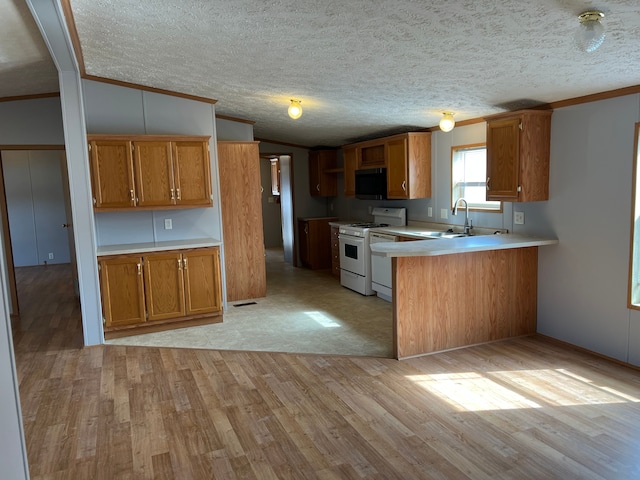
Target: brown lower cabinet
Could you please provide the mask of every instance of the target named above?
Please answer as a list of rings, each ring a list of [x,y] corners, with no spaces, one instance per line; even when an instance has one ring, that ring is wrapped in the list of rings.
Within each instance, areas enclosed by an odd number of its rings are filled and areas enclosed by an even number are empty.
[[[182,327],[205,323],[213,323],[222,321],[222,296],[219,246],[195,249],[145,253],[140,255],[124,255],[103,257],[99,258],[100,279],[104,321],[105,338],[111,338],[138,333],[141,328],[147,331]]]
[[[334,277],[340,280],[341,271],[340,268],[340,256],[339,233],[339,227],[335,226],[331,226],[331,252],[332,256],[331,263],[331,272]]]
[[[311,269],[330,269],[332,265],[331,226],[329,222],[338,220],[336,217],[322,217],[318,218],[298,218],[298,238],[299,254],[302,266]]]

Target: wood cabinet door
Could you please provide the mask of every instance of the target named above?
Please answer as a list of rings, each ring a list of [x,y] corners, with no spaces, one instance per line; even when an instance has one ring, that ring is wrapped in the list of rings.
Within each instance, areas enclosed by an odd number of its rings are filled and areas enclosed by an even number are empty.
[[[167,206],[176,204],[176,194],[174,186],[171,142],[167,141],[133,141],[134,151],[134,161],[136,176],[136,187],[139,206]]]
[[[173,174],[175,189],[176,205],[191,205],[196,206],[213,205],[212,198],[210,162],[209,157],[208,142],[186,141],[176,141],[172,143],[173,157]]]
[[[309,268],[314,269],[327,269],[331,268],[331,228],[329,221],[337,220],[337,218],[329,219],[313,219],[308,221],[308,228]]]
[[[145,305],[144,284],[142,270],[142,257],[119,257],[121,258],[104,259],[99,261],[100,271],[100,280],[102,301],[106,327],[110,327],[137,324],[145,322]]]
[[[146,303],[149,321],[168,319],[186,315],[185,313],[182,254],[173,252],[145,255],[144,260],[145,285]]]
[[[337,164],[336,150],[317,150],[309,152],[309,166],[310,194],[313,196],[337,196],[337,181],[335,173],[326,172],[328,170],[335,169]]]
[[[300,260],[303,266],[310,268],[310,245],[309,224],[307,220],[298,219],[298,236],[299,254]]]
[[[183,271],[185,286],[185,298],[186,314],[191,315],[218,312],[222,309],[222,297],[220,264],[218,247],[207,249],[201,249],[183,253]]]
[[[397,139],[389,140],[386,144],[387,170],[387,194],[388,198],[401,199],[409,198],[408,172],[407,161],[407,138],[403,137]]]
[[[132,145],[130,141],[118,140],[92,140],[90,144],[90,162],[94,205],[95,209],[104,208],[125,208],[134,207],[136,195],[134,181],[134,173],[132,151]]]
[[[235,301],[266,296],[266,269],[264,245],[262,215],[260,164],[258,142],[230,142],[218,141],[217,145],[223,232],[224,241],[225,271],[228,301]]]
[[[487,122],[487,134],[486,138],[487,156],[487,200],[518,200],[518,188],[520,184],[520,129],[521,121],[520,117],[514,117]]]
[[[352,148],[345,148],[343,151],[344,175],[344,193],[345,197],[355,197],[355,173],[357,162],[357,146]]]

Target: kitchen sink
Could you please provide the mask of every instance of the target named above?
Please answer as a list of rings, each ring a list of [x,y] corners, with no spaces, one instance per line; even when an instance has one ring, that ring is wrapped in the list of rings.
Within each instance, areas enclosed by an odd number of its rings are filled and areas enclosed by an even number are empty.
[[[429,231],[425,232],[412,232],[412,236],[413,235],[429,238],[455,238],[469,236],[462,233],[447,232],[437,231]]]

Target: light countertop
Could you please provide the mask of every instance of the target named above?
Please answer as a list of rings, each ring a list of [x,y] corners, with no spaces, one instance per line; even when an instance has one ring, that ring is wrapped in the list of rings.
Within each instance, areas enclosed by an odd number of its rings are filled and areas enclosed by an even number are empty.
[[[552,238],[543,238],[530,236],[510,234],[503,234],[499,235],[482,235],[452,238],[442,238],[402,242],[385,242],[371,244],[371,249],[374,254],[389,257],[424,256],[434,256],[494,250],[532,247],[557,244],[559,240]]]
[[[219,246],[223,243],[217,239],[209,238],[201,238],[199,239],[177,240],[138,243],[130,244],[108,245],[99,246],[97,249],[97,256],[117,255],[121,255],[182,249],[199,248],[206,247]]]

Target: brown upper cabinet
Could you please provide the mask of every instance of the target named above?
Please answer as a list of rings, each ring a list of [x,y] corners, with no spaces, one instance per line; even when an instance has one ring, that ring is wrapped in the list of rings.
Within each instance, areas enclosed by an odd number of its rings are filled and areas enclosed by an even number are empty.
[[[344,147],[343,152],[344,178],[344,193],[345,197],[355,197],[355,172],[357,165],[358,147]]]
[[[187,208],[212,206],[211,172],[208,146],[210,137],[200,136],[136,136],[88,135],[94,209],[99,210]]]
[[[309,153],[309,169],[310,191],[311,196],[337,196],[337,180],[336,176],[337,154],[336,150],[327,150],[311,150]]]
[[[549,194],[550,129],[552,110],[523,110],[486,117],[487,125],[486,145],[487,151],[487,200],[523,202],[548,200]]]
[[[372,142],[374,143],[368,143],[360,147],[360,156],[358,157],[357,166],[358,169],[380,168],[385,168],[386,164],[385,151],[385,147],[384,143]]]
[[[416,132],[390,137],[385,143],[385,149],[387,164],[387,195],[389,199],[406,199],[427,198],[431,197],[431,132]]]
[[[387,198],[392,199],[406,199],[429,198],[432,194],[431,155],[431,132],[411,132],[349,145],[343,146],[345,197],[355,197],[355,169],[380,168],[387,168]]]

